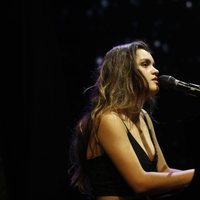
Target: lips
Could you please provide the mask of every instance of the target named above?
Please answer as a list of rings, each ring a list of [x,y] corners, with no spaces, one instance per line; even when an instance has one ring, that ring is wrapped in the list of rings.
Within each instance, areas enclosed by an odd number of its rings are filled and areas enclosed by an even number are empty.
[[[152,79],[152,81],[158,84],[158,78],[156,77]]]

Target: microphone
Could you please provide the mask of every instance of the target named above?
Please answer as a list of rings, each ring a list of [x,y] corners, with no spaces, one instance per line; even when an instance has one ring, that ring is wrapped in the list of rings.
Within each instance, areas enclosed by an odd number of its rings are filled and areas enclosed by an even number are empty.
[[[195,84],[191,83],[187,83],[179,80],[173,77],[173,76],[166,75],[162,75],[158,78],[159,86],[162,88],[166,89],[170,89],[183,92],[187,95],[196,96],[200,96],[200,85]]]

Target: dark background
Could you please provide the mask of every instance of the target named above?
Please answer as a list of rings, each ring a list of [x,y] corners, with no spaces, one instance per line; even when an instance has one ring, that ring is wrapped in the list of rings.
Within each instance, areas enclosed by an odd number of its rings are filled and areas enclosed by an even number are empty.
[[[92,72],[106,52],[115,45],[137,39],[144,39],[151,46],[156,65],[161,74],[169,74],[182,81],[200,84],[199,76],[200,56],[200,1],[170,0],[166,1],[162,0],[149,1],[139,0],[120,1],[116,0],[63,1],[11,1],[7,2],[5,8],[6,14],[2,24],[2,64],[2,100],[3,129],[0,140],[1,144],[0,165],[0,200],[10,199],[33,200],[37,199],[50,200],[58,200],[82,198],[80,194],[73,191],[68,185],[67,166],[69,138],[87,100],[87,95],[83,94],[84,89],[92,84]],[[169,166],[182,169],[197,167],[200,168],[199,145],[200,98],[186,95],[181,92],[161,90],[158,96],[157,105],[154,116],[157,121],[155,125],[157,135]],[[195,188],[191,189],[178,198],[197,195]]]

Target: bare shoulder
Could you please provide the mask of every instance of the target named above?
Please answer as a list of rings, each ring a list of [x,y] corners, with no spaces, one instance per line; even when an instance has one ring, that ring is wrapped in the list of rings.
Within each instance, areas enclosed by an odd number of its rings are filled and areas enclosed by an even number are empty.
[[[100,121],[99,130],[98,132],[99,136],[102,136],[106,134],[107,138],[109,134],[111,136],[114,135],[121,134],[121,132],[125,132],[125,128],[123,123],[122,120],[117,113],[113,112],[109,112],[102,115]]]
[[[144,109],[142,109],[142,113],[147,119],[147,120],[151,121],[151,118],[148,112]]]
[[[149,115],[147,111],[144,109],[142,109],[142,113],[146,115]]]
[[[110,112],[102,114],[101,119],[101,123],[110,123],[115,122],[120,120],[120,118],[118,114],[114,112]]]

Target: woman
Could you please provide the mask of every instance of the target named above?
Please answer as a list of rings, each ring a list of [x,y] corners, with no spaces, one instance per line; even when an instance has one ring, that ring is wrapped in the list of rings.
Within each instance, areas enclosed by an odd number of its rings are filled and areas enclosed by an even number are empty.
[[[183,170],[173,169],[168,166],[166,162],[156,137],[150,115],[145,106],[151,102],[159,90],[158,76],[159,72],[155,67],[155,63],[148,45],[142,41],[135,41],[131,43],[117,46],[106,53],[102,63],[98,69],[96,82],[91,89],[90,105],[81,120],[77,124],[70,151],[70,157],[71,163],[69,173],[71,180],[71,185],[84,193],[97,200],[118,200],[149,199],[152,197],[164,197],[166,195],[178,192],[188,186],[191,182],[193,178],[195,170],[193,169]]]

